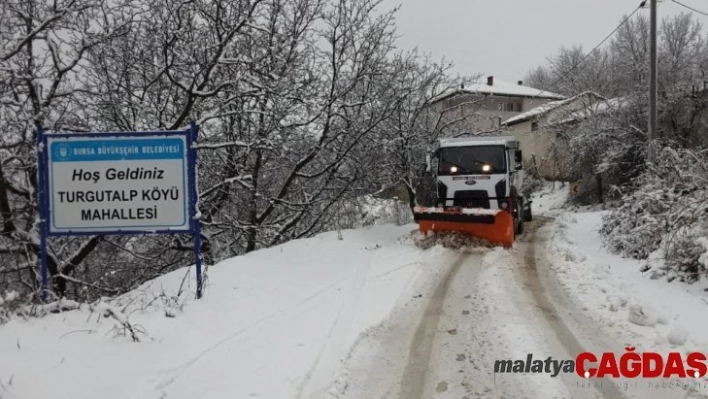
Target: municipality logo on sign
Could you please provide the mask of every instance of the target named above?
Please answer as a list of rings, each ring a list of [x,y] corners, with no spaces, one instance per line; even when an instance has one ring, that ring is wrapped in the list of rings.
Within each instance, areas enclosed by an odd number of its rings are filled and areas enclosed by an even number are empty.
[[[55,157],[60,160],[66,160],[70,158],[71,154],[71,147],[67,144],[60,144],[56,146],[55,147]]]

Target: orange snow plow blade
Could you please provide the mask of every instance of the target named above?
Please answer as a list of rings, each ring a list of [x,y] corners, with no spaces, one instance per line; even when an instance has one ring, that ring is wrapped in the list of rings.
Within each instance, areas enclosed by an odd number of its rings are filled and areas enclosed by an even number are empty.
[[[436,208],[427,208],[415,207],[414,212],[414,219],[419,225],[419,230],[425,233],[429,231],[440,232],[459,232],[467,235],[485,240],[493,244],[509,248],[514,244],[514,227],[512,215],[508,211],[500,210],[474,209],[464,209],[460,210]]]

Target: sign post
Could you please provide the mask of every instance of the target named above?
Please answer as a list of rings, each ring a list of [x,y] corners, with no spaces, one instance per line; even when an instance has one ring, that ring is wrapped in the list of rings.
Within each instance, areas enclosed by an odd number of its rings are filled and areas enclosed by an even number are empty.
[[[190,140],[189,151],[191,154],[191,158],[189,175],[191,178],[192,195],[190,197],[191,202],[190,211],[193,229],[195,260],[197,292],[197,298],[201,298],[202,294],[202,265],[201,242],[201,213],[199,209],[199,200],[197,175],[197,151],[198,127],[194,121],[190,126]]]
[[[39,207],[41,223],[41,239],[42,299],[46,300],[48,290],[46,241],[48,236],[93,235],[193,234],[197,276],[197,298],[202,294],[200,221],[198,211],[198,192],[196,174],[196,157],[197,126],[193,123],[188,130],[180,131],[132,132],[124,133],[61,133],[47,134],[38,126]]]
[[[46,149],[44,141],[44,133],[41,126],[37,126],[37,134],[38,148],[37,152],[38,162],[38,198],[40,237],[40,258],[41,290],[40,294],[42,302],[46,304],[48,292],[48,276],[47,253],[47,240],[48,230],[47,226],[48,220],[46,200],[46,159]]]

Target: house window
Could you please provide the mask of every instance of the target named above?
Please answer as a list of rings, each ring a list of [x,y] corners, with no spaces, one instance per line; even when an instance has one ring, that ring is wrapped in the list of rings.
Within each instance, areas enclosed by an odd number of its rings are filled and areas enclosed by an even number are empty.
[[[500,102],[498,108],[501,111],[510,112],[514,112],[516,108],[514,103],[502,102]]]
[[[531,130],[533,131],[537,131],[538,129],[538,122],[532,122],[531,126]]]

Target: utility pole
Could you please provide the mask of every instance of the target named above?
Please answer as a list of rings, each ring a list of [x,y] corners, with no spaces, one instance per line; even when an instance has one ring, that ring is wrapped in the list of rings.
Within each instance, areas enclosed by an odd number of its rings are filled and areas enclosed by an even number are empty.
[[[658,87],[658,74],[657,51],[657,0],[651,0],[650,23],[650,82],[649,105],[649,125],[647,141],[647,159],[650,164],[654,162],[653,145],[653,141],[657,135],[657,127],[658,113],[657,109]]]

